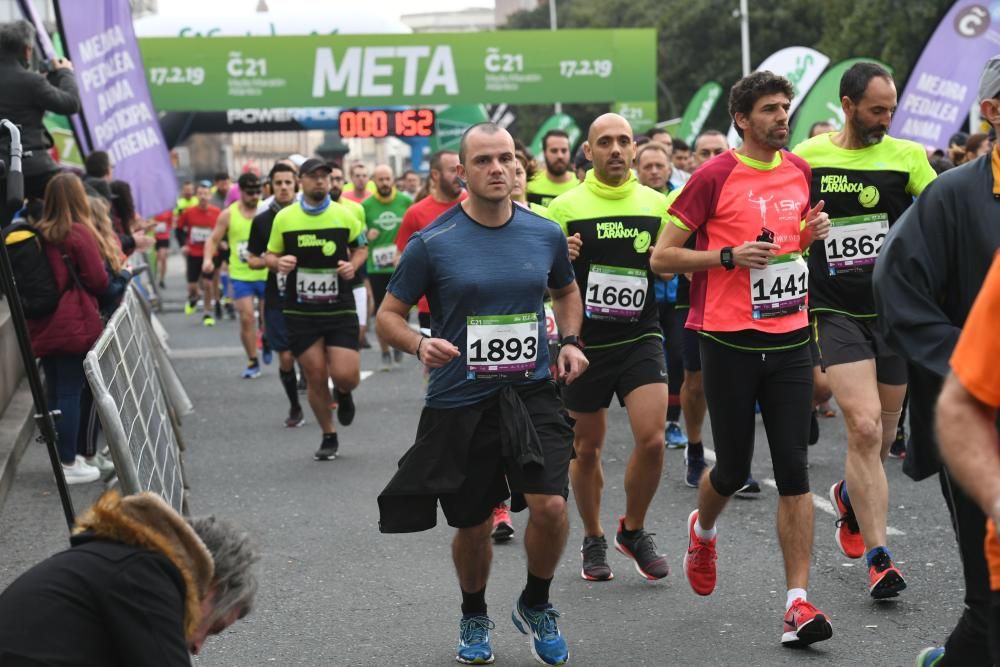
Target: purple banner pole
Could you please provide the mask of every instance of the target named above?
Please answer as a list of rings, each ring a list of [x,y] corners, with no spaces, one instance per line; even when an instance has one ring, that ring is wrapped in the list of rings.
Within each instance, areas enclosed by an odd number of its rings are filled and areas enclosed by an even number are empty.
[[[948,140],[964,123],[973,105],[980,101],[975,99],[979,76],[986,61],[1000,52],[1000,12],[992,15],[986,5],[967,0],[958,0],[941,21],[925,47],[907,82],[890,129],[891,135],[938,148],[945,148]]]
[[[134,32],[129,0],[94,0],[86,2],[73,1],[56,3],[62,37],[74,65],[92,150],[106,150],[111,157],[115,178],[127,181],[131,186],[137,210],[143,217],[150,217],[176,206],[177,184],[167,149],[148,90],[144,67]]]

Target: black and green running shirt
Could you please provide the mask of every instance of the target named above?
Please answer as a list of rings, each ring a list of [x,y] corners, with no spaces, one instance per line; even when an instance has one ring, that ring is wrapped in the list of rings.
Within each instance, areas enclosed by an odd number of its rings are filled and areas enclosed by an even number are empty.
[[[547,171],[541,170],[526,185],[526,198],[529,204],[536,204],[546,208],[554,198],[579,186],[579,181],[571,172],[569,181],[557,183],[550,180]]]
[[[860,149],[843,149],[830,141],[835,133],[825,133],[799,144],[793,152],[808,163],[812,170],[810,193],[811,206],[823,199],[832,224],[828,239],[811,244],[808,261],[810,313],[832,313],[857,318],[872,318],[876,316],[872,291],[872,270],[888,230],[936,175],[928,162],[925,149],[917,143],[886,136],[880,143]]]
[[[278,212],[275,217],[267,246],[268,251],[276,255],[294,255],[298,265],[287,277],[282,311],[287,315],[326,316],[356,313],[351,281],[341,278],[337,273],[338,261],[349,261],[350,250],[365,245],[364,224],[356,215],[342,205],[332,202],[321,212],[314,214],[307,213],[298,201]]]
[[[569,237],[579,233],[583,242],[580,254],[573,264],[584,307],[584,319],[581,336],[588,350],[597,350],[630,343],[645,337],[661,337],[655,300],[654,275],[649,266],[649,253],[668,219],[665,195],[638,183],[633,173],[622,186],[613,187],[599,182],[591,169],[581,185],[552,200],[547,209],[547,215],[558,223]]]
[[[396,237],[404,215],[412,202],[408,196],[399,192],[394,188],[389,198],[385,201],[376,193],[365,199],[361,204],[364,211],[367,228],[376,230],[379,235],[373,240],[368,241],[369,252],[366,264],[368,274],[391,274],[394,270],[397,254]]]

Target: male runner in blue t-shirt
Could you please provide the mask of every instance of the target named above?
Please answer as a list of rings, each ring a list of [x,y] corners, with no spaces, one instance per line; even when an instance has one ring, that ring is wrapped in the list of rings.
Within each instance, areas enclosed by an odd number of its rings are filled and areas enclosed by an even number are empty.
[[[469,198],[410,239],[390,282],[376,322],[381,336],[396,348],[414,354],[432,370],[415,443],[401,461],[397,473],[379,498],[382,532],[413,532],[434,527],[438,501],[450,525],[458,529],[453,542],[453,556],[463,597],[457,660],[476,665],[493,661],[485,594],[492,553],[492,508],[513,493],[512,510],[530,509],[525,538],[528,583],[515,603],[511,619],[521,632],[532,635],[532,652],[542,664],[561,665],[569,658],[566,642],[557,626],[558,613],[549,602],[549,587],[567,538],[568,469],[574,438],[549,371],[543,298],[548,287],[559,330],[565,334],[558,361],[559,372],[569,384],[586,369],[587,362],[578,344],[583,311],[564,235],[558,226],[510,202],[515,166],[514,144],[510,133],[488,122],[470,128],[461,139],[459,176],[468,182]],[[405,316],[424,293],[429,299],[433,337],[425,338],[409,328]]]

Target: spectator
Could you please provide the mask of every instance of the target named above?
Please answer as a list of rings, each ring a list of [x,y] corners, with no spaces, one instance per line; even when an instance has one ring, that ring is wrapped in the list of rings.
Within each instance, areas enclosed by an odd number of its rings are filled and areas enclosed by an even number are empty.
[[[982,156],[990,153],[992,146],[986,133],[977,133],[969,136],[965,144],[965,162],[974,160]]]
[[[86,463],[77,452],[80,422],[80,402],[84,383],[83,358],[105,327],[98,310],[97,297],[106,291],[109,281],[96,236],[88,223],[90,214],[86,193],[78,177],[68,172],[53,177],[45,189],[43,214],[36,226],[45,241],[45,250],[56,284],[61,296],[56,310],[49,316],[28,322],[34,356],[39,357],[46,376],[49,408],[61,410],[61,416],[56,420],[59,453],[67,483],[74,484],[96,481],[100,475],[98,469]]]
[[[673,147],[672,160],[674,168],[687,173],[691,173],[691,148],[686,142],[679,138],[673,139]]]
[[[28,70],[32,59],[35,30],[29,22],[21,20],[0,25],[0,89],[3,93],[0,103],[0,118],[5,118],[20,126],[22,147],[25,153],[22,165],[24,176],[25,197],[29,199],[41,199],[48,181],[60,170],[48,152],[55,143],[43,124],[43,115],[48,110],[65,116],[80,112],[80,103],[72,65],[68,60],[59,58],[49,64],[50,71],[46,76]],[[0,155],[6,156],[10,153],[9,137],[4,133],[0,140]],[[0,178],[0,195],[6,196],[6,181]]]
[[[197,654],[208,637],[218,633],[250,612],[258,586],[251,566],[258,559],[246,535],[225,521],[212,517],[185,519],[155,494],[147,492],[122,498],[116,490],[105,493],[78,521],[69,548],[38,564],[19,577],[0,596],[0,665],[15,667],[47,665],[100,665],[104,667],[190,667],[190,653]]]
[[[122,249],[126,256],[130,256],[136,251],[144,253],[153,246],[155,239],[147,234],[148,229],[154,224],[146,224],[136,211],[130,185],[126,181],[118,180],[111,180],[110,185],[112,196],[109,201],[111,221],[115,232],[121,241]]]
[[[953,164],[957,166],[963,164],[965,160],[965,145],[969,138],[967,133],[963,132],[957,132],[949,139],[948,152],[948,157]]]
[[[232,181],[227,171],[221,171],[215,174],[213,179],[212,196],[210,204],[222,210],[226,207],[229,194],[232,187]]]

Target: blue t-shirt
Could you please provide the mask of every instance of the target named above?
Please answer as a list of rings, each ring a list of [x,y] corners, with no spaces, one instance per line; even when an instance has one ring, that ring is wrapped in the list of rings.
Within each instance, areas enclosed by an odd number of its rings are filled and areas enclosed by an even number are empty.
[[[444,367],[431,370],[426,397],[427,407],[452,408],[478,403],[498,391],[504,382],[532,382],[550,377],[543,303],[546,288],[563,289],[575,280],[564,234],[557,224],[515,204],[511,218],[501,227],[491,228],[475,222],[459,204],[410,238],[386,290],[406,304],[415,304],[425,293],[429,301],[433,336],[448,340],[463,353]],[[467,335],[470,325],[474,328],[471,342]]]

